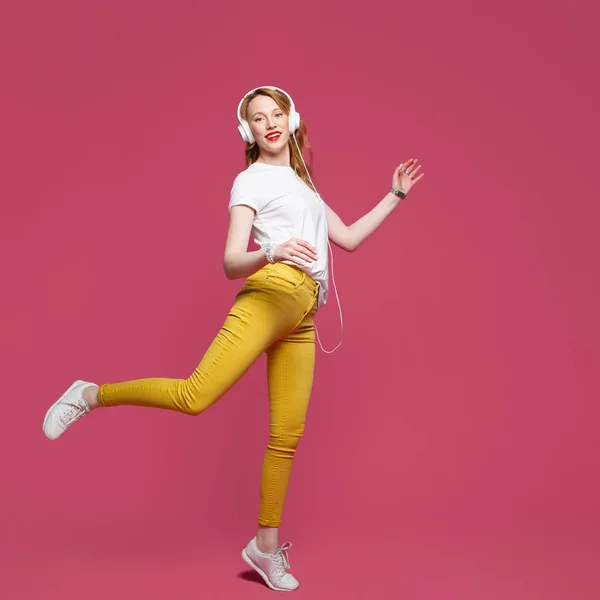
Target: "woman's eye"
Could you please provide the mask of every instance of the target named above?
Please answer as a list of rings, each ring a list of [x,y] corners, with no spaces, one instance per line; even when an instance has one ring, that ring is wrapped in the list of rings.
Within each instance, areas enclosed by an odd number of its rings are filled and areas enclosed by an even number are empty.
[[[284,116],[283,115],[283,113],[280,112],[275,115],[278,117]]]

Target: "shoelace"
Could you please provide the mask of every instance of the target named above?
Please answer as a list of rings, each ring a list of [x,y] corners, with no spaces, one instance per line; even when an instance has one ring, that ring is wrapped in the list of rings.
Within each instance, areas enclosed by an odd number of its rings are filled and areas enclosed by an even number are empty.
[[[68,426],[85,414],[85,409],[77,405],[71,405],[63,414],[59,414],[59,418],[65,426]]]
[[[287,552],[287,550],[293,545],[289,542],[286,542],[278,549],[274,556],[274,560],[277,567],[278,572],[281,576],[285,575],[291,566]]]

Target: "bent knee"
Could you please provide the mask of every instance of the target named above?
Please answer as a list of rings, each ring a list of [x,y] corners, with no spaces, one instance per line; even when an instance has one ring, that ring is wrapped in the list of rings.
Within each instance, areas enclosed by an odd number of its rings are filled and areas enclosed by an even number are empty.
[[[193,388],[186,381],[179,392],[179,408],[182,413],[192,416],[198,416],[211,406],[220,396],[213,394],[209,394],[202,390],[197,390]]]
[[[190,404],[192,405],[185,404],[182,409],[181,412],[189,416],[197,416],[201,414],[207,408],[197,404]]]

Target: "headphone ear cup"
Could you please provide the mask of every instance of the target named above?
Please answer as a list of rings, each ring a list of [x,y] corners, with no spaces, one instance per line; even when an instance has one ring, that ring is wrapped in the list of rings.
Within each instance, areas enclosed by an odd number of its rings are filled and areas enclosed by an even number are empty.
[[[300,125],[300,114],[293,109],[291,109],[289,115],[289,124],[290,134],[294,133],[299,129]]]
[[[238,130],[241,136],[244,141],[250,144],[254,143],[255,139],[247,122],[243,120],[238,127]]]

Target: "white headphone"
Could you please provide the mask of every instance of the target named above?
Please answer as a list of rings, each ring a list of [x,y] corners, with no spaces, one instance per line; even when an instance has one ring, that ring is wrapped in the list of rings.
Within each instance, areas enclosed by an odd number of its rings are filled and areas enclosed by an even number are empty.
[[[242,104],[247,97],[256,91],[264,88],[278,91],[284,94],[289,100],[291,105],[288,119],[290,132],[291,135],[300,128],[300,114],[296,112],[294,103],[290,95],[280,88],[272,86],[261,86],[250,91],[243,97],[238,106],[237,114],[240,125],[238,126],[238,130],[243,140],[250,144],[254,143],[255,139],[253,135],[249,124],[243,117],[240,112]]]

